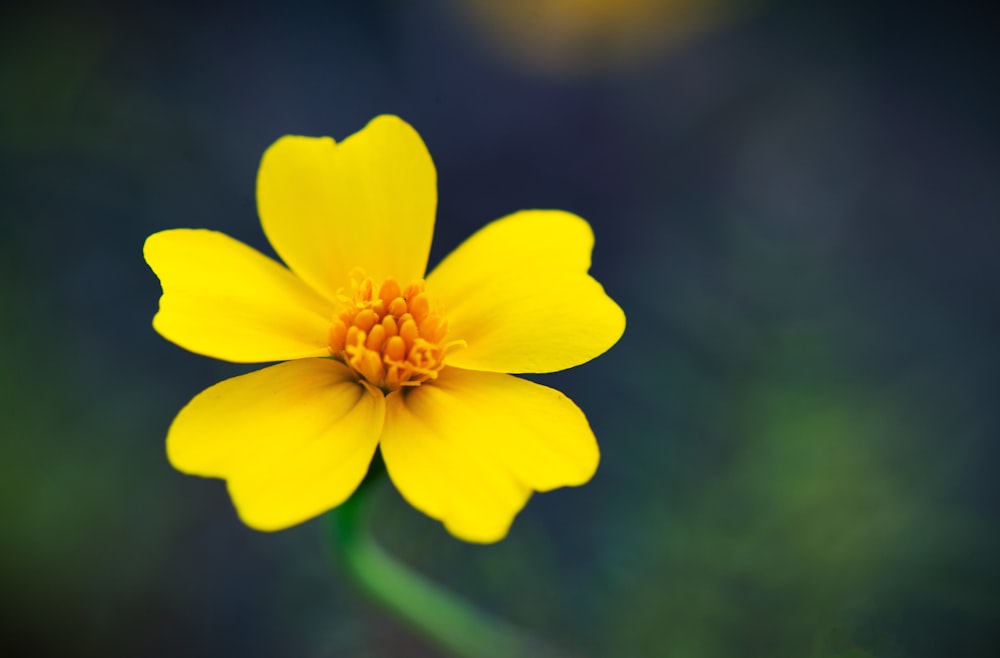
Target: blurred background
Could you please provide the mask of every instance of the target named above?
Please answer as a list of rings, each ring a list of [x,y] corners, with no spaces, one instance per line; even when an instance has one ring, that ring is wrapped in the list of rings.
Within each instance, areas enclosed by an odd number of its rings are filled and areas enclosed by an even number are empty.
[[[602,467],[590,485],[534,497],[504,542],[487,547],[462,544],[388,490],[379,500],[375,533],[391,552],[479,604],[579,656],[885,658],[1000,655],[1000,502],[996,473],[1000,451],[1000,271],[997,23],[973,4],[841,3],[829,6],[761,0],[379,0],[348,2],[297,3],[23,3],[0,12],[0,606],[3,646],[15,656],[435,657],[440,654],[357,595],[331,562],[321,519],[272,535],[241,526],[221,482],[183,476],[168,467],[162,441],[175,412],[202,388],[249,369],[188,354],[152,332],[160,287],[140,255],[146,235],[172,226],[217,228],[271,254],[255,217],[254,182],[260,155],[283,133],[347,137],[380,112],[399,114],[422,134],[438,166],[440,203],[432,264],[488,221],[522,208],[564,208],[588,218],[597,233],[593,272],[629,315],[626,335],[612,351],[589,365],[538,380],[567,392],[587,413],[603,449]]]

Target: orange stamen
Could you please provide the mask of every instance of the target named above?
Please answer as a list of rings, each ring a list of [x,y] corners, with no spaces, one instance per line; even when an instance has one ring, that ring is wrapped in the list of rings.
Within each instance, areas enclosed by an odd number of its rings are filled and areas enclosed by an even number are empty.
[[[432,307],[421,280],[408,284],[404,289],[394,278],[385,279],[378,288],[370,278],[359,275],[352,285],[354,295],[342,298],[344,307],[333,320],[329,332],[329,347],[332,355],[353,369],[358,375],[387,393],[405,386],[416,386],[436,378],[443,366],[446,352],[459,342],[444,343],[448,323]]]

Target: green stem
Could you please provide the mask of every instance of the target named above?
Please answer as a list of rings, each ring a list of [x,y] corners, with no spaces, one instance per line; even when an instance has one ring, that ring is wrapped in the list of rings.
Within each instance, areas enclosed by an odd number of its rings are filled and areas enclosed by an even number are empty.
[[[565,658],[564,654],[558,653],[510,625],[488,615],[397,561],[380,547],[369,534],[365,523],[366,513],[374,486],[370,476],[349,500],[330,513],[331,537],[348,574],[364,593],[399,619],[445,650],[464,658],[508,658],[518,656],[545,658]]]

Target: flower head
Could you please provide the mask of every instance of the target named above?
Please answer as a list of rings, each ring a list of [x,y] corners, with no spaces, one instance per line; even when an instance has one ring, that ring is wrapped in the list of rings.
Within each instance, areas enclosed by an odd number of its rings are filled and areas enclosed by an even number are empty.
[[[284,362],[218,383],[195,397],[176,417],[167,435],[167,455],[176,469],[195,475],[224,478],[239,516],[253,528],[276,531],[302,522],[343,503],[361,483],[378,448],[391,480],[406,500],[463,540],[488,543],[502,539],[532,492],[581,484],[591,479],[600,458],[597,443],[582,411],[558,391],[505,373],[549,373],[584,363],[609,349],[624,332],[625,315],[588,273],[593,237],[587,222],[568,212],[546,210],[521,211],[486,225],[425,276],[437,201],[435,168],[419,135],[398,117],[380,116],[338,145],[331,138],[282,137],[264,153],[257,180],[257,202],[264,233],[287,267],[219,232],[196,229],[170,229],[150,236],[143,247],[146,260],[160,280],[163,292],[153,326],[165,338],[193,352],[233,362]]]

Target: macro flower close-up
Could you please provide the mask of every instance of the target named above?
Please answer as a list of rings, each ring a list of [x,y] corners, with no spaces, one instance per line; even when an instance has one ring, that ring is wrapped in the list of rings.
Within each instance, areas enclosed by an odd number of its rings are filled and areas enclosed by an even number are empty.
[[[1000,136],[996,25],[986,4],[796,3],[719,0],[442,0],[435,2],[11,2],[1,21],[0,345],[0,502],[0,623],[7,655],[35,658],[608,658],[995,658],[1000,656],[1000,340]]]
[[[177,416],[167,433],[167,455],[176,469],[197,476],[224,478],[236,509],[246,525],[263,530],[285,529],[337,507],[352,495],[366,475],[378,449],[394,485],[408,502],[462,540],[485,543],[501,540],[533,492],[583,484],[593,476],[599,461],[598,444],[583,412],[561,392],[513,375],[559,371],[585,363],[611,348],[624,332],[625,314],[588,273],[594,237],[586,220],[560,210],[524,210],[494,221],[474,234],[427,273],[437,203],[436,169],[420,136],[402,119],[384,114],[344,141],[287,135],[264,153],[257,178],[257,207],[266,237],[285,265],[222,233],[201,229],[170,229],[149,236],[143,253],[164,290],[153,325],[163,337],[192,352],[235,363],[279,363],[217,383],[195,397]]]

